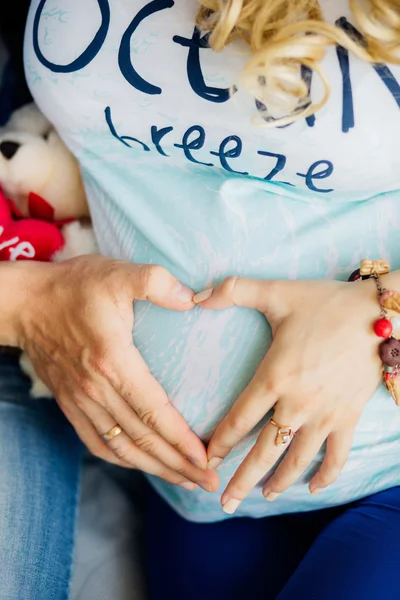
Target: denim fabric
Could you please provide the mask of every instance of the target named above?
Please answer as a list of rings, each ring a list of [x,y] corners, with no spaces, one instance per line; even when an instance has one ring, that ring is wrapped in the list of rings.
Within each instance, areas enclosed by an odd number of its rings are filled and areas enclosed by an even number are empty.
[[[44,400],[32,400],[28,394],[28,383],[20,373],[17,360],[0,354],[0,600],[67,600],[69,595],[80,472],[82,447],[74,431],[62,415],[54,401]]]

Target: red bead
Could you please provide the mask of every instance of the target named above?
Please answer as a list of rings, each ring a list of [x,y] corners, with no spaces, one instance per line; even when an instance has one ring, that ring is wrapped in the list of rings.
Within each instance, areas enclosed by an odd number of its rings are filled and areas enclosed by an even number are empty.
[[[391,373],[385,373],[385,381],[389,381],[389,380],[393,379],[393,374]]]
[[[393,328],[392,324],[388,319],[384,318],[381,318],[376,321],[375,322],[373,327],[374,329],[375,334],[379,337],[384,338],[389,338],[393,332]]]

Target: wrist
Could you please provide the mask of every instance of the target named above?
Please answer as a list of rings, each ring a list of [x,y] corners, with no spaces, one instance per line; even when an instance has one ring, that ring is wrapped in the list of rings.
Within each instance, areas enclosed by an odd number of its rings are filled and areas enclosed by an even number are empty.
[[[367,306],[369,314],[374,309],[375,314],[379,316],[380,307],[377,286],[374,278],[370,278],[352,285],[354,291],[358,291],[360,295],[359,300],[362,304],[364,310]],[[393,271],[379,276],[380,282],[383,289],[390,290],[394,290],[400,292],[400,271]]]
[[[0,262],[0,284],[1,294],[0,317],[0,345],[19,347],[24,347],[24,325],[27,315],[31,313],[37,302],[41,303],[40,282],[44,271],[47,271],[50,266],[49,264],[30,261],[19,261],[15,262]]]
[[[393,271],[381,276],[380,276],[382,287],[389,290],[390,289],[400,292],[400,271]]]

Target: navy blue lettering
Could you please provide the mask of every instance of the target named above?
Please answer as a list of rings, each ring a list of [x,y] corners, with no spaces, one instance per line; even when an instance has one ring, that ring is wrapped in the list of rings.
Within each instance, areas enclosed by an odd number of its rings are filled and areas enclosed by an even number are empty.
[[[383,64],[373,64],[372,66],[393,97],[400,109],[400,86],[389,67]],[[362,45],[365,46],[365,41],[360,32],[352,25],[349,22],[344,16],[336,21],[336,25],[344,30],[349,36]]]
[[[93,39],[83,53],[70,63],[66,65],[60,65],[47,60],[42,53],[39,46],[39,26],[41,15],[47,0],[41,0],[36,11],[33,24],[33,47],[36,55],[41,64],[53,72],[60,73],[69,73],[78,71],[86,67],[94,58],[97,55],[105,41],[108,32],[110,21],[110,9],[108,0],[97,0],[101,14],[101,24]],[[73,32],[70,33],[73,37]]]
[[[301,75],[308,88],[308,95],[309,101],[306,105],[305,108],[309,107],[311,103],[311,88],[313,73],[312,69],[302,64],[301,69]],[[313,127],[315,125],[316,119],[315,113],[306,117],[306,122],[309,127]]]
[[[173,127],[171,126],[166,127],[159,129],[155,125],[151,126],[151,135],[152,141],[154,144],[156,148],[159,153],[160,154],[167,157],[168,156],[162,148],[160,144],[162,138],[170,132],[173,131]]]
[[[381,64],[376,64],[372,66],[392,95],[396,102],[400,109],[400,86],[394,76],[392,72],[387,65]]]
[[[191,151],[200,149],[204,146],[205,136],[205,131],[203,127],[196,125],[194,125],[187,130],[183,136],[182,144],[174,144],[175,147],[182,148],[187,159],[194,163],[212,167],[215,166],[211,163],[205,163],[197,160],[192,156]],[[189,141],[191,134],[196,132],[198,135],[196,138]]]
[[[222,167],[227,171],[233,173],[244,175],[248,175],[248,172],[243,172],[237,171],[231,168],[226,158],[236,158],[240,156],[242,151],[242,141],[237,135],[232,135],[225,138],[220,144],[218,152],[210,151],[211,154],[219,157]],[[226,148],[230,142],[234,142],[234,147],[226,150]]]
[[[150,83],[141,77],[134,68],[131,61],[131,40],[132,36],[142,21],[156,12],[173,7],[175,1],[171,0],[153,0],[139,11],[132,21],[122,37],[118,57],[118,61],[120,69],[125,79],[134,87],[141,92],[152,95],[162,93],[162,89]]]
[[[128,140],[137,143],[143,147],[144,151],[150,151],[150,148],[146,144],[135,138],[128,136],[119,136],[115,128],[112,120],[111,111],[110,107],[106,107],[105,112],[105,118],[108,126],[112,135],[123,144],[131,149],[133,147],[125,140]]]
[[[230,93],[229,88],[220,88],[206,85],[201,67],[200,56],[200,49],[209,48],[208,40],[210,34],[208,33],[201,37],[200,31],[195,27],[191,40],[180,36],[174,36],[173,41],[178,44],[189,48],[187,63],[187,73],[189,82],[194,92],[202,98],[211,102],[220,103],[228,101],[230,97]],[[231,92],[235,93],[236,89]]]
[[[333,171],[333,166],[332,162],[325,160],[321,160],[313,163],[308,170],[306,174],[297,173],[297,175],[305,178],[305,181],[308,188],[313,191],[323,193],[328,193],[333,191],[333,189],[323,189],[317,188],[314,184],[313,180],[325,179],[331,175]],[[318,171],[319,166],[320,167],[322,166],[325,165],[323,169]]]
[[[270,181],[281,171],[283,170],[286,164],[286,156],[265,151],[258,151],[258,154],[265,156],[276,158],[276,163],[274,168],[270,171],[268,175],[264,177],[265,180]]]
[[[342,132],[347,133],[352,127],[353,129],[355,123],[354,112],[352,85],[350,75],[350,71],[349,54],[348,50],[341,46],[337,46],[336,50],[342,75]]]

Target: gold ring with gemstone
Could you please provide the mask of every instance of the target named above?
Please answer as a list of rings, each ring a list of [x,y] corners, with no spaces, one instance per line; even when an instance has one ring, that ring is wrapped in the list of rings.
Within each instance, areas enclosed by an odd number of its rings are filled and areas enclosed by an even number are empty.
[[[119,435],[123,432],[122,428],[118,425],[114,425],[111,429],[101,436],[103,440],[107,443]]]
[[[278,429],[275,439],[275,445],[277,446],[282,445],[286,445],[290,441],[293,436],[293,428],[289,426],[285,426],[278,423],[272,419],[268,423],[274,426]]]

